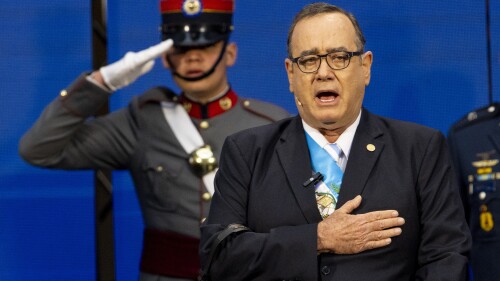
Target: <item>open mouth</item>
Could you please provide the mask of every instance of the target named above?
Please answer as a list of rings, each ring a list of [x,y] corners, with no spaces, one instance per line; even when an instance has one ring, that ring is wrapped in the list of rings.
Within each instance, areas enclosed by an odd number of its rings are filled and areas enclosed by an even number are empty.
[[[334,102],[339,95],[337,92],[333,91],[321,91],[316,94],[316,100],[322,103],[329,103]]]

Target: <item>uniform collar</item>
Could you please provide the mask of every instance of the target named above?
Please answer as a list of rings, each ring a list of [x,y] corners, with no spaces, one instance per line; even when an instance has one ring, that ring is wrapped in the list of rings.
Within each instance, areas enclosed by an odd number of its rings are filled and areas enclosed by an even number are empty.
[[[221,114],[229,110],[235,106],[238,100],[238,97],[234,91],[230,87],[226,93],[216,99],[205,104],[202,104],[191,99],[184,94],[180,94],[179,101],[183,106],[191,118],[206,119],[212,118]]]
[[[339,137],[335,143],[340,148],[344,155],[346,160],[349,158],[350,151],[356,130],[360,122],[361,114],[361,110],[354,123],[349,126]],[[330,145],[330,144],[322,134],[316,129],[310,126],[303,120],[302,121],[304,129],[319,146],[323,148]],[[336,160],[338,160],[338,155],[331,155]],[[326,150],[330,153],[328,149]]]

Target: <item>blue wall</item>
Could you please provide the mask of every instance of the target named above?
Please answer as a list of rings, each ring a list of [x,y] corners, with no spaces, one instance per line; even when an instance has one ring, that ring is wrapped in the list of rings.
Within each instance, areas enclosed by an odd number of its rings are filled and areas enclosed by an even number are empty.
[[[17,156],[17,141],[36,119],[44,106],[57,96],[58,92],[82,72],[91,69],[90,2],[54,0],[39,1],[24,0],[22,5],[16,2],[1,0],[0,18],[2,41],[0,45],[0,70],[2,97],[0,116],[0,268],[0,280],[95,280],[93,201],[92,171],[73,172],[45,170],[29,166]],[[454,122],[469,111],[488,104],[487,89],[485,7],[483,1],[449,0],[374,0],[352,1],[343,0],[332,2],[354,13],[358,18],[367,39],[367,49],[375,53],[371,84],[367,90],[365,106],[374,113],[424,124],[438,129],[445,133]],[[234,41],[239,45],[238,63],[230,71],[230,82],[240,95],[257,98],[280,104],[293,113],[297,113],[288,86],[284,66],[286,34],[293,15],[309,1],[269,0],[236,1]],[[109,62],[116,61],[128,51],[138,51],[158,42],[159,13],[157,1],[109,0]],[[130,178],[126,172],[114,172],[114,188],[117,280],[137,280],[142,231],[142,221]],[[126,105],[130,98],[154,85],[162,84],[176,89],[169,75],[158,62],[151,74],[140,78],[136,83],[112,96],[111,103],[113,110]],[[491,4],[494,99],[499,100],[500,33],[500,1],[492,0]]]

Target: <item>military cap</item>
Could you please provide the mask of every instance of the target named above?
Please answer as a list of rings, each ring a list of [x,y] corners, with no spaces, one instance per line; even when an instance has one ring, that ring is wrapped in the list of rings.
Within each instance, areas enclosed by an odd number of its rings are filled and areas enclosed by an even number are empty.
[[[211,45],[221,40],[228,41],[230,33],[233,29],[232,17],[234,9],[234,0],[160,0],[160,8],[162,23],[160,28],[162,35],[162,41],[171,38],[174,42],[174,46],[179,47],[195,47]]]

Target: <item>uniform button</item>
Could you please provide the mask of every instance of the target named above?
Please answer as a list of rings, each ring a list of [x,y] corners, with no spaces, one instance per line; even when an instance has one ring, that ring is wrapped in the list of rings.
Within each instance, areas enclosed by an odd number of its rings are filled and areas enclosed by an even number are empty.
[[[470,112],[467,117],[468,121],[472,121],[476,119],[478,118],[476,117],[478,117],[476,112]]]
[[[250,105],[250,101],[246,100],[245,100],[243,104],[245,107],[251,106]]]
[[[327,275],[330,274],[330,268],[327,266],[323,266],[321,269],[321,271],[323,275]]]
[[[484,192],[480,192],[479,194],[479,198],[480,200],[484,200],[486,197],[486,192],[482,191]]]
[[[206,219],[206,217],[203,217],[200,221],[202,224]]]
[[[200,127],[203,129],[207,129],[209,127],[209,123],[207,121],[203,121],[200,123]]]
[[[162,172],[163,171],[163,167],[161,166],[157,166],[156,169],[157,172]]]
[[[63,97],[67,95],[68,94],[66,90],[62,90],[60,93],[60,96],[64,96]]]
[[[209,192],[205,192],[204,194],[203,192],[202,198],[204,201],[208,201],[211,200],[212,197],[210,193]]]

